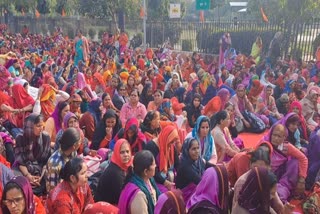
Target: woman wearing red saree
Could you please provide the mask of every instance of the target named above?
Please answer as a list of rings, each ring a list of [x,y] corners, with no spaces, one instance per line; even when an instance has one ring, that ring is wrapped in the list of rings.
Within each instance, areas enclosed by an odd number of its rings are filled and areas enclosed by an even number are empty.
[[[6,112],[8,113],[10,112],[15,114],[11,114],[9,118],[10,118],[11,122],[17,126],[18,128],[22,128],[23,126],[23,122],[26,116],[28,116],[31,111],[33,110],[33,106],[35,102],[33,98],[30,96],[22,85],[17,84],[12,87],[12,95],[10,99],[5,102],[1,105],[1,110]]]

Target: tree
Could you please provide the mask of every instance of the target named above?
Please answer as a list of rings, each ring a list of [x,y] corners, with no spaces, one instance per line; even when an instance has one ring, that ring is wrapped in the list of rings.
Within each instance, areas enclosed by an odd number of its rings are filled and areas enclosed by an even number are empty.
[[[106,18],[112,21],[117,27],[117,16],[119,12],[122,12],[127,15],[130,14],[130,19],[134,19],[136,17],[132,17],[135,13],[136,15],[134,16],[138,17],[139,4],[139,0],[90,0],[92,1],[84,0],[79,0],[79,12],[80,14],[94,18]]]
[[[18,12],[22,12],[26,13],[32,10],[34,13],[34,9],[37,2],[36,0],[14,0],[13,3],[15,7],[15,10]]]
[[[260,7],[262,7],[270,19],[276,20],[280,22],[286,22],[303,21],[307,20],[312,17],[315,11],[320,11],[320,2],[312,0],[248,0],[248,13],[258,18],[261,18]]]
[[[49,5],[47,1],[48,0],[38,0],[37,9],[40,14],[45,14],[50,13]]]

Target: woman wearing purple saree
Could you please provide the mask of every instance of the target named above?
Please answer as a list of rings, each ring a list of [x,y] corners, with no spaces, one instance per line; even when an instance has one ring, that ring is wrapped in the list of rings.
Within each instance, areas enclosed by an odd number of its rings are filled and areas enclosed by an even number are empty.
[[[316,180],[315,180],[320,169],[320,144],[320,126],[319,126],[311,133],[310,138],[310,142],[308,146],[308,159],[309,163],[308,174],[306,180],[306,189],[310,190]]]
[[[216,165],[216,166],[208,168],[204,173],[202,178],[196,189],[195,193],[191,197],[187,204],[188,214],[227,214],[228,212],[229,194],[228,177],[226,169],[223,165]]]
[[[122,191],[120,197],[118,205],[119,210],[119,214],[153,214],[154,212],[155,205],[160,194],[160,192],[153,178],[155,174],[155,166],[156,168],[155,160],[152,153],[149,151],[144,150],[135,154],[133,162],[133,171],[128,176],[128,182],[125,187]]]
[[[269,132],[264,138],[265,141],[270,141],[273,147],[273,151],[271,157],[271,168],[273,172],[274,172],[278,179],[277,190],[279,196],[282,202],[286,202],[292,196],[300,196],[304,193],[305,187],[305,179],[307,175],[308,161],[306,157],[301,151],[291,144],[284,140],[287,138],[288,132],[286,128],[281,124],[277,124],[271,127]]]

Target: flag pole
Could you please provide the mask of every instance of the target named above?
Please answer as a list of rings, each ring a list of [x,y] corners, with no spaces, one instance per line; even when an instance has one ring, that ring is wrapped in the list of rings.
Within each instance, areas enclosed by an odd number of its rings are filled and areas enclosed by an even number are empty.
[[[146,25],[147,15],[146,0],[143,0],[143,8],[144,12],[143,16],[144,14],[143,19],[143,29],[144,33],[143,38],[143,49],[146,50],[147,46],[146,48],[147,44],[146,46]]]

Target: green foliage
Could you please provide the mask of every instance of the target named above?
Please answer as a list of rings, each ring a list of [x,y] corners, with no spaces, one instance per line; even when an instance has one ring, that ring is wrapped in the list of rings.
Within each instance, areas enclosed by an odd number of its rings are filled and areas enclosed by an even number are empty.
[[[182,51],[192,51],[193,47],[192,49],[192,44],[191,40],[182,40]]]
[[[320,10],[320,1],[310,0],[258,0],[260,1],[254,0],[248,0],[248,13],[256,17],[257,19],[261,19],[260,9],[262,6],[266,14],[269,18],[278,21],[276,22],[291,21],[289,22],[298,21],[304,21],[310,19],[310,17],[315,16],[315,12]]]
[[[58,0],[56,5],[55,8],[55,12],[59,14],[62,14],[62,11],[63,9],[66,10],[67,4],[67,0]]]
[[[88,32],[89,35],[91,39],[94,39],[96,34],[96,30],[92,28],[90,28]]]
[[[163,20],[168,20],[169,18],[169,12],[170,0],[148,0],[147,8],[147,12],[148,20],[158,20],[156,21]]]
[[[50,13],[49,5],[47,1],[48,0],[38,0],[37,9],[38,10],[40,14],[45,14]]]

